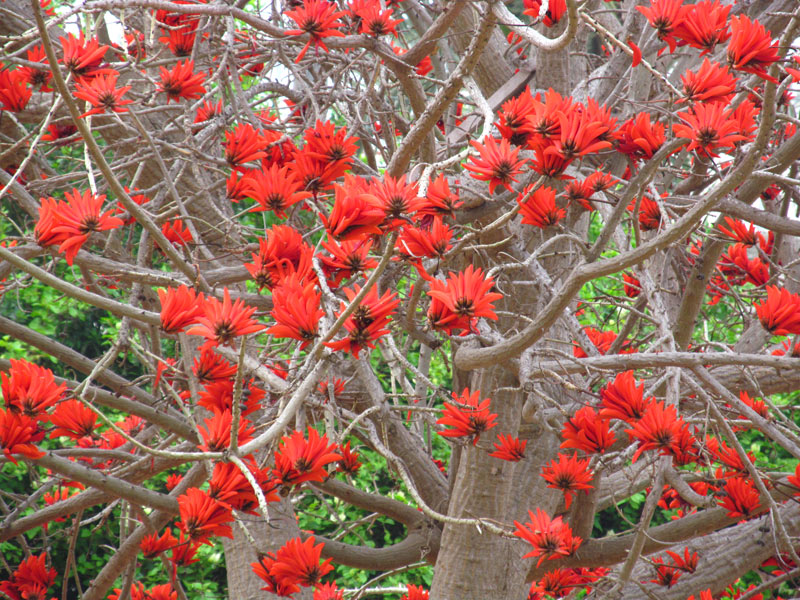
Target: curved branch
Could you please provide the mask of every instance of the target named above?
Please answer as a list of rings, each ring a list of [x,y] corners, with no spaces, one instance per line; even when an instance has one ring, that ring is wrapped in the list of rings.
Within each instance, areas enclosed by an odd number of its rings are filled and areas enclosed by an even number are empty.
[[[424,519],[423,515],[417,510],[403,503],[388,497],[365,492],[336,479],[328,479],[327,481],[311,484],[316,488],[323,492],[336,497],[356,507],[373,512],[377,512],[405,525],[410,528],[419,525]]]
[[[75,299],[108,311],[119,316],[126,316],[150,325],[161,326],[160,315],[157,313],[134,307],[88,291],[64,281],[20,257],[10,250],[0,246],[0,258],[6,261],[37,279],[46,285],[55,289]]]
[[[94,375],[98,382],[112,389],[118,396],[94,387],[89,388],[99,402],[106,406],[139,416],[168,430],[188,440],[197,441],[197,434],[179,415],[170,409],[165,411],[152,408],[157,402],[156,398],[112,371],[108,369],[103,369]],[[0,333],[9,335],[49,354],[70,367],[87,375],[94,372],[96,363],[68,347],[1,316],[0,318]],[[65,382],[73,388],[77,383],[67,379],[57,378],[59,383]],[[10,362],[0,359],[0,364],[4,369],[10,367]],[[120,395],[133,395],[139,402],[132,401]]]
[[[578,24],[578,12],[576,0],[566,0],[568,24],[566,29],[556,38],[551,39],[544,36],[519,20],[516,16],[511,13],[502,2],[497,2],[492,5],[492,10],[496,18],[503,24],[507,26],[527,42],[531,44],[536,48],[545,52],[553,52],[566,47],[576,35]]]
[[[716,352],[695,353],[689,352],[667,352],[656,354],[634,354],[606,355],[560,361],[549,361],[529,366],[529,380],[547,379],[553,372],[563,375],[582,373],[593,369],[602,370],[617,371],[671,367],[684,367],[721,366],[726,365],[743,367],[748,366],[757,366],[790,371],[800,368],[800,358],[789,356],[778,356],[763,354],[744,354]]]
[[[426,560],[433,563],[438,552],[440,531],[433,526],[422,529],[417,529],[410,531],[406,538],[396,544],[380,548],[374,548],[363,546],[357,546],[331,540],[324,537],[315,535],[315,539],[324,543],[322,555],[331,558],[337,563],[361,569],[383,571],[400,568],[422,560]]]
[[[459,91],[463,87],[464,79],[468,77],[477,64],[484,49],[488,43],[496,21],[493,14],[489,11],[482,20],[478,31],[466,52],[443,86],[439,90],[433,100],[429,102],[423,113],[418,117],[409,133],[405,136],[392,157],[386,169],[387,174],[397,177],[406,171],[413,155],[436,124],[446,109],[456,97]]]
[[[147,489],[124,480],[78,464],[66,459],[49,453],[38,459],[25,459],[29,464],[42,466],[71,479],[129,501],[133,503],[158,509],[174,515],[178,514],[179,508],[177,500],[167,495]]]

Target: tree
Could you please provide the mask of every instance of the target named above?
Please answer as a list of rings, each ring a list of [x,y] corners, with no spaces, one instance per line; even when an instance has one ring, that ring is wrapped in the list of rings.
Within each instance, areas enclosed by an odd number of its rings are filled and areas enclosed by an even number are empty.
[[[216,591],[234,599],[376,597],[453,599],[510,599],[575,596],[673,599],[724,597],[758,597],[799,581],[800,431],[795,403],[800,385],[800,223],[797,219],[800,147],[791,88],[800,78],[792,51],[800,18],[796,0],[740,2],[661,0],[486,0],[286,0],[282,2],[105,0],[70,3],[3,1],[0,97],[2,339],[2,545],[6,571],[0,591],[12,600],[60,596],[88,598],[201,598],[211,553],[223,548],[227,579]]]

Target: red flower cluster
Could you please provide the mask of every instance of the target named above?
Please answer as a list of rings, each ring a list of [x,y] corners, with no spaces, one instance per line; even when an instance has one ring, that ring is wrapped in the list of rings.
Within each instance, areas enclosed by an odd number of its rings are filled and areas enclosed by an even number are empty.
[[[213,297],[206,298],[202,305],[202,314],[196,318],[197,325],[187,330],[187,334],[203,336],[213,344],[229,345],[235,337],[259,332],[265,328],[251,317],[256,309],[245,305],[242,299],[238,299],[232,304],[228,288],[225,288],[222,302]],[[164,318],[162,314],[162,323]]]
[[[210,545],[209,537],[218,536],[234,538],[230,524],[233,520],[231,509],[228,505],[212,497],[205,492],[197,488],[189,488],[186,493],[177,497],[180,509],[180,520],[178,525],[192,543],[206,543]]]
[[[437,433],[445,437],[465,437],[474,436],[472,441],[473,445],[477,444],[481,433],[496,426],[497,415],[490,412],[491,399],[487,398],[480,402],[480,390],[471,393],[469,389],[465,388],[460,396],[453,392],[454,403],[444,403],[444,415],[437,420],[437,424],[451,428]],[[521,450],[525,449],[523,444]]]
[[[58,403],[62,398],[66,389],[66,384],[57,385],[51,370],[23,360],[10,359],[11,367],[8,373],[0,373],[0,378],[2,382],[2,394],[5,405],[9,411],[23,415],[28,418],[43,422],[49,420],[46,411]]]
[[[282,596],[288,596],[300,591],[300,586],[307,587],[320,585],[322,577],[334,569],[329,558],[320,563],[321,555],[324,544],[314,545],[315,539],[312,535],[302,542],[300,538],[291,539],[274,554],[270,553],[251,564],[254,573],[268,584],[261,589]]]
[[[31,600],[44,599],[47,595],[47,591],[53,584],[57,575],[56,570],[46,565],[47,553],[43,553],[38,556],[30,555],[20,563],[8,579],[0,581],[0,592],[13,600]]]
[[[539,557],[537,568],[545,559],[550,560],[574,554],[582,542],[581,538],[572,535],[572,531],[568,524],[564,523],[561,516],[552,519],[541,509],[537,508],[535,516],[532,511],[528,511],[530,521],[525,524],[514,521],[516,528],[514,535],[528,542],[533,546],[533,550],[522,558]]]
[[[68,264],[72,265],[74,258],[91,233],[114,229],[123,225],[123,221],[113,215],[115,211],[109,210],[101,214],[101,208],[106,197],[102,195],[94,195],[90,191],[82,192],[74,188],[71,192],[65,192],[66,202],[52,198],[42,199],[35,231],[39,244],[43,246],[59,245],[58,251],[64,253]]]
[[[589,467],[590,459],[579,459],[576,453],[571,458],[559,452],[558,461],[552,460],[542,471],[542,477],[549,483],[548,487],[560,490],[565,494],[565,508],[569,509],[576,491],[582,489],[587,491],[593,487],[589,483],[593,478],[593,474]]]
[[[351,353],[357,359],[363,347],[374,348],[376,340],[389,332],[388,327],[390,319],[400,302],[396,293],[388,290],[378,297],[377,287],[372,286],[358,306],[345,321],[344,327],[349,334],[341,340],[333,342],[326,342],[325,345],[335,350],[343,350]],[[358,284],[351,288],[344,288],[344,292],[350,303],[362,289]],[[345,310],[346,306],[342,301],[340,314]]]
[[[330,463],[342,460],[342,456],[336,453],[336,444],[327,445],[329,441],[327,435],[320,436],[316,430],[309,427],[307,440],[301,431],[295,431],[290,435],[282,438],[279,448],[275,453],[275,477],[285,485],[296,485],[308,481],[312,482],[325,480],[328,474],[324,467]]]
[[[455,330],[474,331],[479,317],[497,320],[497,316],[494,312],[493,302],[502,298],[502,294],[490,291],[494,285],[494,280],[490,277],[484,277],[482,270],[469,265],[463,272],[449,274],[447,282],[434,278],[430,279],[430,290],[428,294],[432,299],[428,312],[428,319],[434,329],[444,330],[451,336]]]
[[[755,305],[757,315],[763,327],[774,335],[793,335],[800,334],[800,294],[793,294],[784,288],[780,288],[776,286],[767,286],[767,298],[761,303]]]

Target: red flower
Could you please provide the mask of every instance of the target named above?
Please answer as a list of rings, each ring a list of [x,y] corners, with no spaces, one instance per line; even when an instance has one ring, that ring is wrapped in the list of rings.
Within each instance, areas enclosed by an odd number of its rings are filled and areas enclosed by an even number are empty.
[[[338,287],[344,279],[348,279],[359,273],[363,273],[376,267],[378,262],[368,256],[373,244],[371,239],[356,241],[351,240],[338,243],[329,236],[321,245],[330,255],[319,255],[324,270],[328,279],[328,283],[333,287]],[[329,277],[333,277],[332,282]]]
[[[400,303],[396,293],[388,290],[379,298],[377,288],[373,286],[369,291],[356,309],[345,322],[344,327],[348,332],[348,336],[342,340],[334,342],[328,342],[324,345],[335,350],[343,350],[352,353],[356,359],[363,347],[374,348],[374,341],[389,332],[387,328],[392,314]],[[355,284],[354,289],[344,288],[344,293],[351,302],[362,288]],[[341,303],[341,312],[345,311],[345,304]]]
[[[571,97],[564,98],[551,88],[544,96],[544,102],[541,101],[541,96],[538,92],[533,100],[533,110],[526,115],[526,124],[521,127],[521,131],[528,134],[527,144],[530,149],[537,150],[543,150],[551,144],[560,134],[560,123],[559,114],[569,112],[574,109]]]
[[[315,540],[312,536],[303,541],[299,537],[287,541],[285,545],[277,551],[275,562],[272,566],[271,572],[280,580],[291,580],[305,587],[318,584],[323,576],[334,569],[330,564],[331,559],[327,559],[320,564],[321,554],[324,544],[314,545]]]
[[[158,289],[158,293],[161,304],[161,327],[164,332],[170,334],[176,334],[182,332],[186,327],[196,324],[198,317],[204,314],[204,296],[201,292],[199,296],[194,289],[181,284],[179,288]]]
[[[689,7],[685,17],[675,29],[675,36],[688,45],[702,50],[700,57],[713,51],[718,43],[722,43],[728,40],[731,35],[728,26],[728,18],[732,5],[720,5],[719,0],[704,0]]]
[[[627,43],[632,52],[632,67],[637,67],[642,61],[642,53],[640,48],[633,41],[629,39]]]
[[[433,69],[432,62],[430,56],[424,56],[415,67],[416,74],[423,77],[429,74]],[[396,55],[401,56],[407,52],[406,49],[395,46],[390,42],[392,50]],[[376,126],[376,131],[380,128]]]
[[[351,475],[355,475],[360,467],[362,463],[358,461],[359,455],[357,452],[351,451],[350,444],[350,440],[345,444],[340,446],[340,449],[342,457],[339,466],[337,467],[337,471]]]
[[[590,340],[600,354],[606,354],[609,350],[611,346],[617,339],[617,333],[610,331],[600,331],[591,327],[584,328],[584,330]],[[577,342],[573,342],[573,353],[576,358],[585,358],[589,355],[584,351]],[[623,343],[621,353],[627,353],[631,351],[625,349],[627,342]]]
[[[459,201],[458,194],[451,192],[448,180],[444,175],[440,174],[436,179],[430,182],[425,199],[420,199],[416,217],[423,220],[427,217],[435,215],[455,217],[455,211],[464,203]]]
[[[593,487],[589,483],[593,478],[593,473],[589,468],[590,458],[579,459],[575,453],[570,459],[565,454],[558,453],[558,462],[552,460],[542,471],[542,477],[549,483],[547,487],[561,490],[565,495],[565,508],[569,509],[576,491],[582,489],[587,491]]]
[[[18,454],[34,460],[40,458],[45,454],[36,447],[35,443],[41,439],[41,435],[38,431],[37,422],[22,414],[7,410],[0,409],[0,448],[7,459],[18,465],[12,454]]]
[[[98,40],[94,37],[86,41],[82,30],[77,38],[70,32],[67,38],[63,37],[59,38],[62,45],[63,55],[61,61],[68,70],[78,79],[94,77],[103,74],[114,73],[113,69],[100,69],[101,65],[109,46],[100,46]]]
[[[767,73],[767,69],[775,62],[779,60],[777,40],[773,41],[770,33],[757,21],[751,21],[746,15],[742,14],[731,18],[730,23],[732,33],[727,52],[728,61],[734,69],[755,74],[766,80],[777,84],[779,82]]]
[[[233,424],[232,414],[230,410],[225,410],[220,413],[216,413],[210,418],[204,420],[206,426],[198,428],[204,443],[198,446],[200,449],[209,452],[220,452],[229,448],[231,440],[231,428]],[[255,430],[247,419],[241,417],[238,424],[237,441],[238,445],[242,445],[252,439],[252,434]]]
[[[195,556],[201,543],[199,542],[193,542],[185,537],[183,532],[181,532],[177,544],[172,548],[170,561],[175,569],[179,566],[186,566],[200,561]]]
[[[523,224],[527,224],[544,229],[549,226],[557,224],[562,219],[566,216],[566,211],[557,207],[555,201],[556,193],[554,189],[546,186],[539,186],[531,194],[531,187],[529,186],[517,197]]]
[[[234,130],[225,132],[225,159],[233,168],[241,170],[242,165],[249,162],[261,159],[268,155],[264,151],[265,141],[260,132],[255,130],[249,123],[239,123]]]
[[[199,395],[197,404],[215,413],[219,413],[232,410],[233,400],[234,383],[232,379],[223,379],[207,383]],[[246,416],[262,408],[261,401],[266,397],[266,392],[255,384],[253,379],[243,381],[242,396],[240,400],[241,415]]]
[[[741,390],[739,393],[740,400],[763,418],[768,420],[771,418],[768,405],[762,400],[754,399],[750,397],[747,391]],[[741,418],[746,419],[746,418],[743,414]]]
[[[629,156],[632,160],[641,159],[650,159],[658,151],[665,141],[664,125],[657,122],[651,123],[649,113],[638,113],[635,118],[626,121],[620,128],[619,133],[620,139],[618,147],[618,151]]]
[[[762,261],[758,257],[750,259],[748,255],[748,246],[741,244],[732,244],[720,258],[719,267],[729,282],[734,285],[740,285],[747,282],[757,286],[764,286],[770,278],[769,269],[768,265]]]
[[[34,63],[44,63],[45,69],[24,66],[17,69],[23,73],[28,84],[34,88],[41,86],[39,91],[46,92],[51,92],[54,90],[48,86],[49,82],[52,78],[52,75],[43,45],[39,45],[27,50],[27,60]]]
[[[351,12],[356,19],[360,22],[359,33],[376,37],[382,35],[391,34],[397,36],[396,26],[402,23],[403,19],[392,19],[393,11],[389,8],[382,10],[380,4],[371,0],[366,0],[366,2],[359,4],[354,1],[350,3]]]
[[[605,139],[609,131],[608,125],[601,120],[597,120],[587,111],[573,111],[557,113],[560,125],[559,134],[552,139],[551,144],[545,149],[545,153],[557,154],[567,161],[611,147],[611,143]]]
[[[790,293],[787,289],[774,286],[767,286],[767,298],[764,302],[755,305],[757,315],[763,327],[772,334],[778,336],[800,334],[800,295]]]
[[[160,537],[156,532],[143,537],[140,543],[140,547],[145,559],[154,559],[167,550],[173,547],[177,544],[177,540],[169,529],[166,529]]]
[[[180,98],[191,99],[199,98],[207,92],[203,84],[205,76],[202,72],[197,74],[193,72],[194,65],[193,61],[187,60],[185,61],[179,61],[170,72],[165,67],[160,67],[160,77],[161,79],[160,90],[167,94],[167,102],[174,99],[177,103]]]
[[[0,591],[13,600],[36,600],[45,598],[47,589],[52,586],[57,575],[57,570],[46,567],[47,553],[44,552],[38,556],[31,555],[22,561],[7,580],[0,582]]]
[[[340,378],[335,378],[332,383],[329,379],[322,380],[319,384],[318,387],[319,392],[324,396],[323,402],[328,402],[332,393],[334,401],[341,398],[344,391],[346,382]]]
[[[582,579],[575,569],[554,569],[556,570],[546,572],[541,579],[532,583],[529,593],[528,600],[539,600],[540,594],[555,598],[561,598],[569,595],[582,584]]]
[[[61,436],[65,436],[75,440],[88,436],[92,436],[96,427],[97,419],[98,418],[96,413],[79,400],[75,399],[72,399],[61,402],[50,416],[50,421],[56,428],[50,433],[50,437],[54,439]]]
[[[706,448],[713,457],[714,461],[719,462],[731,470],[723,473],[718,472],[719,476],[726,477],[734,476],[743,477],[749,477],[749,472],[736,450],[717,438],[706,436],[705,441]],[[748,452],[747,456],[751,463],[755,463],[755,457],[752,452]]]
[[[649,231],[656,230],[660,227],[662,220],[662,215],[660,207],[658,203],[644,195],[639,202],[639,211],[638,220],[641,231]],[[627,208],[631,211],[635,210],[636,202],[634,199]]]
[[[72,265],[74,258],[91,233],[113,229],[123,225],[123,220],[113,216],[113,209],[100,214],[105,195],[94,196],[89,190],[83,193],[73,187],[72,192],[65,192],[67,202],[54,200],[53,198],[43,199],[36,228],[37,237],[41,245],[51,245],[60,244],[58,250],[64,253],[68,264]]]
[[[298,29],[284,31],[288,35],[301,35],[305,33],[309,34],[310,38],[296,59],[296,63],[301,61],[312,43],[317,49],[321,47],[325,52],[329,51],[322,40],[326,37],[344,37],[343,33],[337,30],[343,25],[338,19],[347,15],[342,11],[336,11],[336,5],[325,0],[303,0],[303,5],[291,11],[286,11],[285,15],[293,19],[297,25]]]
[[[639,296],[642,289],[640,281],[633,275],[626,272],[627,273],[623,273],[624,288],[624,292],[628,298],[635,298]]]
[[[301,185],[296,176],[288,167],[280,167],[275,163],[268,169],[254,169],[245,176],[243,186],[248,196],[254,199],[259,205],[252,208],[249,212],[260,212],[270,210],[274,212],[278,218],[285,218],[287,208],[312,196],[309,192],[302,191]]]
[[[215,463],[213,474],[210,479],[208,492],[209,496],[237,510],[254,514],[254,510],[258,505],[258,500],[253,488],[239,467],[231,463]],[[263,492],[267,502],[276,502],[281,500],[277,492],[277,481],[272,478],[269,469],[260,469],[251,461],[247,461],[246,464],[249,471]]]
[[[301,341],[300,350],[304,349],[318,334],[319,323],[326,313],[320,308],[321,293],[316,290],[316,282],[303,283],[295,273],[281,279],[281,284],[273,288],[273,308],[270,315],[276,320],[276,324],[266,331],[277,338],[289,338]]]
[[[677,455],[684,445],[678,443],[682,441],[682,430],[686,430],[687,426],[683,419],[678,417],[677,410],[674,405],[667,405],[663,402],[651,401],[646,406],[641,419],[634,423],[631,429],[624,430],[633,438],[639,441],[639,445],[632,459],[634,463],[643,451],[654,449],[661,449],[661,455]]]
[[[512,437],[510,434],[500,434],[498,437],[499,443],[496,442],[493,444],[496,450],[488,455],[496,458],[512,462],[517,462],[525,458],[524,452],[527,444],[527,440],[520,441],[519,438]]]
[[[8,374],[0,372],[0,378],[2,382],[2,394],[5,404],[9,411],[21,414],[28,418],[43,421],[48,419],[45,411],[61,400],[66,389],[66,384],[56,385],[52,371],[24,360],[10,359],[11,367]]]
[[[159,38],[160,42],[167,44],[171,52],[178,57],[186,57],[191,55],[196,36],[197,26],[197,18],[191,15],[177,14],[173,24],[167,32],[167,35]]]
[[[737,79],[732,75],[727,67],[715,62],[711,63],[707,57],[696,73],[689,70],[681,76],[685,98],[681,98],[679,102],[687,101],[691,103],[701,102],[729,104],[735,92]]]
[[[309,151],[305,148],[301,151],[296,152],[292,155],[293,161],[286,164],[289,168],[300,180],[302,189],[311,193],[315,196],[324,190],[330,189],[333,181],[340,177],[348,168],[343,161],[327,163],[309,155]]]
[[[279,448],[275,453],[275,475],[284,485],[295,485],[308,481],[323,481],[327,478],[328,474],[324,467],[328,464],[342,459],[341,455],[336,453],[336,444],[328,445],[328,439],[327,435],[320,436],[316,430],[309,427],[307,440],[301,431],[295,431],[289,436],[283,436]]]
[[[696,571],[698,564],[699,557],[698,552],[690,553],[688,546],[684,548],[683,555],[677,553],[669,550],[665,552],[672,560],[674,568],[690,573],[694,573]]]
[[[168,475],[165,486],[168,491],[172,491],[183,479],[183,475],[174,473]]]
[[[70,122],[62,122],[48,124],[48,133],[42,136],[41,141],[58,142],[57,145],[63,145],[70,142],[63,141],[64,139],[72,137],[77,131],[77,127]],[[71,141],[77,141],[79,137]]]
[[[587,453],[603,453],[613,445],[616,440],[614,433],[610,430],[609,421],[601,418],[592,407],[586,406],[578,410],[575,415],[567,420],[564,425],[561,434],[565,441],[561,444],[560,448],[574,448]]]
[[[373,181],[369,191],[380,201],[385,214],[384,226],[389,230],[394,229],[407,222],[411,214],[418,209],[420,202],[418,198],[418,189],[415,183],[407,184],[405,175],[396,179],[386,174],[382,179]]]
[[[518,158],[519,148],[512,150],[508,141],[503,138],[500,142],[489,136],[485,136],[483,145],[474,140],[469,142],[478,152],[480,157],[470,156],[470,162],[464,165],[465,169],[473,173],[472,177],[478,181],[489,181],[489,191],[492,195],[499,184],[512,192],[511,182],[516,182],[515,176],[521,173],[526,160]]]
[[[535,516],[532,511],[528,511],[530,522],[524,525],[515,520],[514,523],[517,529],[513,534],[533,545],[533,550],[521,558],[540,557],[537,563],[537,568],[546,559],[554,559],[572,554],[580,544],[582,540],[572,535],[572,531],[568,524],[564,523],[560,516],[552,519],[541,509],[537,508]]]
[[[548,27],[552,27],[558,23],[561,18],[566,12],[567,9],[565,0],[549,0],[548,8],[543,18],[543,24]],[[525,9],[522,13],[530,16],[535,19],[539,18],[541,8],[542,0],[524,0],[523,5]]]
[[[452,246],[451,241],[453,233],[451,229],[443,223],[442,218],[438,216],[433,219],[431,227],[412,227],[407,225],[403,227],[401,233],[396,242],[396,249],[403,258],[409,260],[417,260],[423,257],[434,258],[442,258]]]
[[[726,216],[725,221],[729,228],[722,225],[717,226],[720,231],[734,240],[743,244],[754,246],[758,244],[764,248],[766,244],[763,234],[756,231],[753,224],[747,225],[739,220]]]
[[[407,593],[401,596],[400,600],[429,600],[429,592],[422,587],[410,584],[406,584]]]
[[[437,420],[437,424],[452,428],[437,433],[444,437],[461,437],[474,436],[472,443],[476,446],[481,433],[496,426],[497,415],[490,412],[491,399],[487,398],[480,402],[480,390],[470,393],[469,389],[465,388],[459,397],[453,392],[454,403],[444,403],[443,416]]]
[[[499,119],[495,124],[504,139],[516,146],[525,146],[532,132],[525,127],[528,116],[534,115],[537,106],[528,86],[525,90],[518,96],[510,99],[503,104],[498,114]]]
[[[344,591],[338,589],[336,583],[334,582],[318,585],[314,591],[313,600],[344,600]]]
[[[473,330],[475,319],[482,317],[497,320],[494,310],[493,302],[502,298],[502,294],[488,291],[494,286],[494,281],[491,277],[485,278],[481,269],[475,269],[470,264],[466,270],[458,273],[449,273],[447,283],[437,279],[431,279],[429,295],[432,299],[428,314],[428,318],[434,328],[446,330],[449,334],[455,329]]]
[[[300,233],[289,225],[277,225],[266,231],[266,237],[259,239],[259,253],[252,255],[253,263],[246,263],[245,266],[258,285],[260,289],[266,287],[271,290],[280,283],[282,279],[294,273],[298,275],[301,280],[308,278],[312,271],[313,248],[306,243]]]
[[[161,230],[165,237],[175,246],[182,246],[194,240],[190,230],[184,226],[182,219],[173,219],[175,220],[165,222],[162,226]]]
[[[305,144],[304,151],[308,156],[323,163],[328,171],[327,177],[331,180],[336,179],[341,176],[350,168],[353,158],[358,151],[358,138],[354,136],[347,136],[347,130],[343,128],[336,129],[334,122],[317,120],[313,128],[307,128],[304,132],[304,140]]]
[[[656,578],[648,581],[669,588],[676,584],[682,573],[681,571],[673,566],[664,564],[664,560],[662,557],[653,558],[653,565],[656,569]]]
[[[232,304],[227,286],[224,290],[223,303],[213,297],[207,298],[202,302],[203,312],[196,320],[198,324],[187,331],[188,335],[200,335],[210,340],[215,344],[229,345],[235,337],[258,332],[265,327],[251,318],[256,309],[252,307],[245,306],[241,297]]]
[[[787,482],[796,488],[796,490],[792,495],[800,495],[800,461],[795,468],[794,474],[787,477]]]
[[[760,496],[753,483],[747,479],[739,477],[733,477],[728,479],[723,489],[718,493],[724,497],[719,501],[719,505],[728,510],[728,516],[732,518],[747,518],[764,511],[765,507],[760,504]]]
[[[300,591],[300,587],[291,579],[280,580],[272,572],[272,568],[276,562],[275,556],[270,553],[266,556],[261,556],[256,563],[251,563],[251,567],[256,576],[268,584],[260,589],[279,596],[290,596]]]
[[[335,193],[334,205],[329,216],[321,215],[323,224],[331,236],[338,241],[353,240],[362,240],[366,237],[373,234],[382,235],[380,227],[385,218],[385,214],[381,201],[372,194],[363,192],[350,186],[346,187],[334,185]]]
[[[93,108],[80,117],[107,112],[123,113],[129,110],[123,106],[130,104],[133,100],[123,100],[122,97],[132,86],[126,86],[116,89],[117,75],[102,75],[86,80],[79,80],[76,86],[75,96],[91,103]]]
[[[32,91],[27,87],[26,83],[27,75],[20,68],[12,71],[4,68],[0,65],[0,101],[3,109],[12,112],[21,112],[26,106],[32,95]]]
[[[225,504],[212,498],[208,494],[197,488],[189,488],[185,493],[177,498],[179,504],[180,516],[179,527],[192,542],[206,543],[213,545],[208,538],[214,536],[233,538],[233,534],[230,524],[233,520],[231,509]]]
[[[678,42],[675,37],[675,31],[683,22],[691,7],[683,6],[683,0],[651,0],[651,6],[648,8],[639,6],[635,7],[648,19],[650,26],[656,29],[658,34],[658,38],[668,44],[671,53],[675,51]]]
[[[645,400],[643,395],[644,387],[643,383],[637,386],[632,371],[626,371],[617,375],[613,382],[609,382],[600,392],[602,408],[600,412],[600,417],[608,419],[616,418],[630,423],[641,418],[650,400]]]
[[[696,104],[690,111],[680,112],[677,116],[682,119],[683,123],[672,125],[676,137],[687,139],[690,143],[685,147],[689,151],[696,150],[700,156],[718,157],[717,151],[733,149],[735,142],[748,139],[744,136],[739,134],[739,124],[732,116],[732,112],[726,109],[724,104]]]
[[[205,101],[200,108],[197,109],[196,115],[194,123],[202,123],[222,114],[223,110],[223,105],[221,99],[215,104],[211,101]]]

